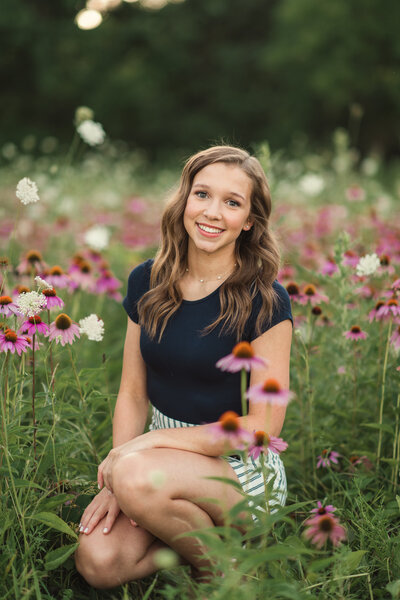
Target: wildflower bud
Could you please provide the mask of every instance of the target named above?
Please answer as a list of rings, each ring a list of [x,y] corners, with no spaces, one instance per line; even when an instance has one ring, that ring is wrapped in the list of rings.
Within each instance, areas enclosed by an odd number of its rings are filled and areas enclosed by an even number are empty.
[[[92,120],[94,116],[94,111],[88,107],[84,106],[81,106],[76,109],[75,114],[74,122],[76,127],[81,123],[86,120]]]
[[[322,313],[322,309],[318,306],[314,306],[311,311],[314,316],[320,316]]]

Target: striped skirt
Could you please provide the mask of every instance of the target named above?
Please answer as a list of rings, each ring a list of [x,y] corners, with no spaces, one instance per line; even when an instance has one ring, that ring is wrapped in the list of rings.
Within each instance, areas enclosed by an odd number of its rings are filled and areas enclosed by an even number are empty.
[[[241,457],[225,456],[221,458],[226,460],[234,470],[244,492],[250,496],[259,496],[262,494],[266,504],[264,479],[261,469],[260,459],[255,460],[249,456],[246,463]],[[269,490],[268,506],[270,511],[274,513],[278,506],[284,506],[286,501],[287,493],[287,486],[285,470],[280,456],[270,451],[264,456],[264,464],[266,468],[266,478],[267,484],[273,477],[274,479],[272,490]],[[187,423],[168,417],[153,407],[152,419],[149,430],[197,426],[195,424]],[[257,520],[257,516],[253,514],[253,519]],[[252,505],[251,499],[248,505]]]

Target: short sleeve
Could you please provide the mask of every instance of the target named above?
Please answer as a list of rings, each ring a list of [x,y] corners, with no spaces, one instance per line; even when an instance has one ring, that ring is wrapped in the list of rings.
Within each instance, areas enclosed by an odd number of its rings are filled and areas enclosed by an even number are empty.
[[[260,335],[284,320],[290,320],[293,326],[293,319],[289,294],[285,288],[276,279],[273,283],[273,287],[277,294],[278,298],[278,303],[276,308],[273,313],[271,321],[267,320],[261,323],[261,328],[259,333],[256,332],[256,323],[258,315],[262,305],[262,300],[260,291],[256,296],[253,302],[252,312],[247,324],[246,329],[248,339],[251,341]]]
[[[139,322],[139,318],[137,310],[137,305],[142,296],[149,290],[151,269],[153,262],[152,258],[135,267],[131,272],[128,279],[127,293],[122,302],[122,304],[130,319],[137,323]]]

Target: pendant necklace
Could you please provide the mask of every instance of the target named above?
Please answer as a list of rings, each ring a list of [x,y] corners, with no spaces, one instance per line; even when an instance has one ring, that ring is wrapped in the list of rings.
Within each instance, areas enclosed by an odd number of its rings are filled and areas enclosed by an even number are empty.
[[[205,283],[205,282],[221,280],[228,272],[224,272],[224,273],[217,275],[215,279],[211,279],[199,278],[200,279],[195,278],[201,283]],[[237,263],[235,263],[233,268],[231,272],[230,271],[230,275],[237,266]],[[189,273],[189,269],[187,268],[184,270],[188,273]]]

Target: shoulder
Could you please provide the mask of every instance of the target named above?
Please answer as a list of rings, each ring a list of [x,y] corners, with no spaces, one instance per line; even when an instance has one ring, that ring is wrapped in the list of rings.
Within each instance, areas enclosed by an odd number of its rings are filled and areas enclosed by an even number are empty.
[[[153,265],[154,259],[149,259],[134,267],[130,274],[128,280],[128,291],[132,291],[132,287],[140,287],[149,286],[151,271]]]
[[[273,289],[274,289],[278,296],[278,302],[280,307],[285,307],[285,308],[290,310],[291,312],[291,306],[290,297],[285,287],[276,280],[275,280],[272,285]]]
[[[274,304],[271,319],[266,317],[259,323],[260,331],[258,330],[257,323],[260,312],[263,310],[263,298],[259,289],[257,292],[253,300],[251,316],[248,321],[248,335],[251,340],[255,339],[259,334],[264,332],[285,320],[290,320],[293,326],[293,319],[291,307],[290,297],[285,287],[276,280],[271,284],[276,294],[276,303]]]

